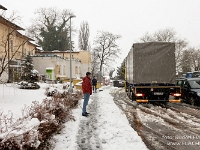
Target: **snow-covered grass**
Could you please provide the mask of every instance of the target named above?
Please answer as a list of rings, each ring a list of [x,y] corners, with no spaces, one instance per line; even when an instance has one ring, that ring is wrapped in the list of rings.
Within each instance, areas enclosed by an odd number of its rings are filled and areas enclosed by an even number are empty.
[[[49,86],[46,84],[38,84],[40,85],[40,89],[36,90],[31,90],[19,89],[19,86],[16,84],[0,84],[0,109],[1,113],[3,111],[4,115],[10,112],[12,112],[15,119],[16,118],[22,117],[22,111],[25,106],[30,106],[32,102],[33,101],[37,101],[42,102],[42,100],[47,96],[44,94],[46,89]]]

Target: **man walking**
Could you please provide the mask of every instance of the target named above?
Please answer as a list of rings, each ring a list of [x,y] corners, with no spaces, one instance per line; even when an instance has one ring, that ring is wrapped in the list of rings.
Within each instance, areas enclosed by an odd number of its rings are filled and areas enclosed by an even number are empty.
[[[92,89],[91,78],[91,73],[89,72],[87,72],[86,75],[82,80],[83,80],[82,85],[82,91],[84,95],[84,99],[82,112],[82,116],[88,116],[89,113],[87,113],[86,108],[86,107],[88,104],[89,98],[92,93]]]
[[[96,94],[96,90],[97,80],[95,77],[95,75],[92,80],[93,93],[94,91]]]

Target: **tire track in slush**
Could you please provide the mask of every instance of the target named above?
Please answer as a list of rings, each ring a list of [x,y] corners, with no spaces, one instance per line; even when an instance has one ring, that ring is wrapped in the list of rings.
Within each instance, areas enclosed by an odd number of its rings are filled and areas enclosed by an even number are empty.
[[[174,150],[185,150],[192,149],[197,150],[200,146],[200,139],[197,133],[199,133],[198,127],[190,123],[190,121],[186,122],[184,118],[181,113],[183,108],[181,107],[179,112],[171,110],[168,112],[166,108],[162,108],[161,106],[148,105],[138,104],[130,101],[127,97],[125,92],[117,91],[113,93],[114,101],[125,113],[132,127],[136,130],[143,140],[148,148],[151,150],[159,149],[160,150],[167,150],[165,149]],[[160,123],[159,118],[163,119],[165,121]],[[192,139],[192,137],[197,137],[197,139]],[[180,139],[185,137],[186,135],[186,139]],[[197,123],[199,122],[194,122]]]
[[[97,105],[98,94],[93,94],[91,98],[92,98],[92,102],[87,106],[88,113],[89,111],[90,113],[88,117],[82,117],[80,121],[79,129],[77,137],[78,150],[101,150],[102,148],[99,140],[97,131],[98,127],[97,122],[98,122],[97,117],[98,110]]]

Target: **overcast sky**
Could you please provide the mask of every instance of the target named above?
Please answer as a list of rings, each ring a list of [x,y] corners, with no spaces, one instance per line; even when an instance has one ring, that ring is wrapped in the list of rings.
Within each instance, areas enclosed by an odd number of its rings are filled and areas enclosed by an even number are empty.
[[[90,41],[91,46],[98,30],[101,31],[108,31],[114,34],[119,34],[123,37],[118,42],[120,46],[122,54],[120,59],[123,60],[127,54],[131,47],[134,42],[138,42],[139,38],[145,34],[146,32],[153,33],[159,29],[172,28],[177,32],[177,34],[180,38],[184,38],[188,40],[191,47],[200,47],[200,0],[33,0],[35,1],[29,0],[1,0],[0,4],[7,8],[7,16],[12,10],[17,10],[19,14],[22,18],[22,22],[20,25],[25,28],[31,24],[30,19],[34,17],[34,11],[41,7],[56,7],[59,9],[68,9],[72,11],[77,17],[72,19],[74,26],[78,30],[82,21],[88,21],[90,28]],[[76,47],[78,42],[78,31],[73,37]]]

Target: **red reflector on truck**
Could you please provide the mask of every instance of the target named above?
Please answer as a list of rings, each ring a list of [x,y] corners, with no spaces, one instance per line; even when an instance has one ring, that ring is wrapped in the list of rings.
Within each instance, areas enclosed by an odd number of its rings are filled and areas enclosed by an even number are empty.
[[[142,100],[138,99],[138,100],[135,101],[137,102],[148,102],[148,100]]]
[[[181,102],[181,100],[169,100],[169,102]]]
[[[180,97],[182,95],[179,93],[173,93],[172,96]]]

